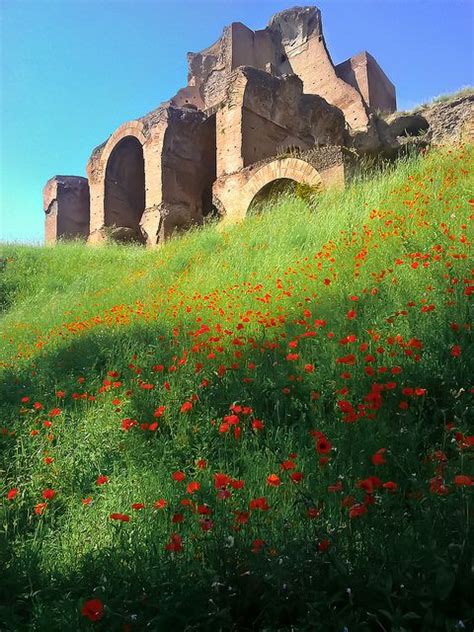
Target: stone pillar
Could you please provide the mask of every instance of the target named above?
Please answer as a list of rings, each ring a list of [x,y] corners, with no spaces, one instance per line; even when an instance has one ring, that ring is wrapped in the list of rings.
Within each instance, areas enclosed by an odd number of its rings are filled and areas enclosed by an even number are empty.
[[[396,92],[395,87],[383,71],[373,56],[364,51],[336,66],[335,69],[337,76],[358,90],[362,96],[367,106],[373,110],[377,109],[384,112],[392,112],[396,111]]]
[[[43,190],[43,207],[45,214],[45,242],[51,244],[60,240],[82,238],[86,239],[89,233],[90,204],[89,187],[87,178],[76,176],[62,176],[56,175],[48,181]]]
[[[272,16],[268,27],[280,41],[284,51],[282,58],[284,64],[289,64],[293,73],[299,76],[303,82],[304,93],[322,96],[328,103],[337,107],[343,111],[346,121],[353,130],[366,131],[369,121],[367,109],[360,93],[354,87],[338,77],[324,39],[321,12],[315,7],[295,7]]]

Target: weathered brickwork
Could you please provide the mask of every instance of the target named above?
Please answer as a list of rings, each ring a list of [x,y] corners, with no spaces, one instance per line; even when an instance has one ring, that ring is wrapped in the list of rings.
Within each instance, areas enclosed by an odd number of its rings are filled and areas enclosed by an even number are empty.
[[[90,230],[89,223],[89,207],[90,203],[89,192],[89,185],[87,179],[79,176],[53,176],[46,184],[43,190],[43,207],[45,214],[45,242],[51,244],[60,239],[87,238]]]
[[[392,112],[396,110],[395,88],[372,56],[364,52],[336,66],[332,62],[325,42],[320,11],[315,7],[296,7],[273,16],[265,29],[253,31],[239,22],[226,27],[218,41],[200,52],[188,54],[188,84],[173,97],[145,116],[122,124],[106,141],[93,150],[87,166],[87,178],[55,176],[45,187],[46,241],[83,235],[91,243],[100,243],[108,238],[157,245],[177,231],[202,223],[208,215],[218,216],[224,224],[243,219],[256,195],[272,181],[290,180],[313,187],[344,186],[345,170],[341,147],[355,147],[361,152],[377,152],[389,136],[386,125],[382,135],[374,115],[375,110]]]

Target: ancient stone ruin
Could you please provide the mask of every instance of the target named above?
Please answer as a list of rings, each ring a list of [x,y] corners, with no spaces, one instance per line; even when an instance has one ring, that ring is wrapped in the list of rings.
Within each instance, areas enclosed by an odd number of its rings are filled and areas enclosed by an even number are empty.
[[[325,43],[320,12],[316,7],[296,7],[274,15],[265,29],[253,31],[239,22],[227,26],[218,42],[198,53],[188,53],[188,84],[169,100],[145,116],[123,124],[103,143],[93,150],[87,166],[87,179],[76,176],[55,176],[45,185],[46,242],[54,242],[60,238],[86,237],[90,243],[99,243],[108,238],[140,241],[149,245],[159,244],[174,232],[202,223],[207,217],[217,216],[224,222],[233,222],[244,218],[254,198],[274,181],[293,181],[314,187],[343,186],[345,178],[344,146],[362,153],[397,147],[397,139],[375,115],[375,111],[392,112],[396,110],[395,88],[371,54],[363,52],[338,65],[333,64]]]

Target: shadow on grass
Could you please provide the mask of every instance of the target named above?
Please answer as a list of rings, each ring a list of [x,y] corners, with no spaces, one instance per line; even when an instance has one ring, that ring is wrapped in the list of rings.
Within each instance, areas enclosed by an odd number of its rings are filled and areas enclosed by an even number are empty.
[[[373,523],[364,540],[363,556],[354,552],[322,553],[317,549],[320,538],[312,525],[306,537],[289,533],[281,552],[250,553],[248,542],[225,546],[225,540],[210,540],[194,558],[187,543],[183,555],[166,554],[153,540],[140,541],[140,532],[123,539],[117,547],[92,550],[83,556],[71,573],[45,572],[41,551],[41,536],[14,539],[2,536],[0,548],[4,569],[0,585],[0,620],[7,631],[85,629],[91,626],[79,615],[83,600],[98,595],[108,606],[104,620],[93,625],[95,630],[284,630],[296,625],[299,630],[383,630],[402,628],[413,630],[440,630],[473,616],[468,597],[474,590],[470,569],[471,549],[456,532],[456,519],[436,516],[437,530],[416,532],[416,526],[388,519]],[[158,326],[111,332],[95,332],[71,341],[64,347],[40,355],[37,376],[26,366],[17,371],[5,371],[0,391],[3,412],[8,416],[25,394],[38,401],[56,389],[78,387],[95,393],[110,368],[126,375],[129,382],[138,378],[128,366],[136,353],[139,365],[148,357],[150,367],[157,357],[166,366],[172,365],[176,349]],[[263,359],[254,381],[244,385],[231,371],[200,396],[203,407],[224,415],[230,403],[238,401],[255,402],[255,414],[264,418],[276,417],[276,424],[301,424],[301,437],[315,423],[309,407],[300,403],[310,401],[311,383],[291,383],[292,398],[282,397],[282,389],[288,386],[288,369],[276,352]],[[14,461],[17,449],[14,441],[4,440],[1,453],[4,471]],[[323,395],[318,414],[329,418],[334,412],[333,398]],[[149,466],[140,450],[131,457],[144,473]],[[130,409],[139,413],[144,392],[131,397]],[[65,413],[77,413],[74,401],[68,398],[60,402]],[[407,546],[400,548],[398,541],[404,528],[414,530],[406,536]],[[241,362],[244,366],[254,351],[243,352]],[[77,375],[86,377],[85,385],[77,386]],[[11,521],[21,521],[25,516],[15,515]],[[129,524],[119,525],[125,534]],[[432,376],[433,389],[437,380]]]
[[[0,621],[7,632],[30,630],[61,632],[66,629],[111,631],[146,630],[207,631],[300,630],[315,631],[401,629],[413,631],[468,629],[473,614],[471,596],[474,588],[467,550],[455,571],[433,563],[437,545],[436,541],[423,545],[419,537],[413,538],[413,546],[390,568],[375,550],[367,552],[376,554],[347,573],[343,562],[335,556],[319,553],[310,537],[304,540],[297,539],[290,543],[281,557],[266,553],[253,555],[244,547],[221,548],[215,543],[200,560],[187,553],[177,554],[137,556],[137,550],[105,551],[85,556],[74,573],[67,575],[42,573],[40,556],[31,551],[6,551],[12,562],[5,566],[0,593]],[[100,598],[107,608],[102,621],[90,625],[80,614],[81,605],[89,598]]]

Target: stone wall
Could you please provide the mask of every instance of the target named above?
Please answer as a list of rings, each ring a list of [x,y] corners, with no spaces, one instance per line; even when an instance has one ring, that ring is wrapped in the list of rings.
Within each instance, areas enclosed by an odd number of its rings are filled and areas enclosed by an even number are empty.
[[[82,237],[87,239],[89,232],[89,185],[87,179],[79,176],[53,176],[46,184],[43,190],[43,207],[45,214],[45,243],[54,243],[60,239],[65,239]]]
[[[162,150],[162,202],[160,210],[162,222],[159,231],[159,239],[163,240],[176,231],[180,231],[193,225],[202,223],[203,217],[211,213],[212,193],[212,184],[216,178],[215,125],[215,116],[206,118],[201,113],[176,108],[171,110]]]
[[[305,93],[318,95],[342,110],[349,126],[355,131],[365,130],[369,122],[369,108],[391,111],[395,110],[395,89],[373,57],[366,52],[360,54],[335,67],[328,51],[324,37],[321,14],[317,7],[296,7],[273,15],[266,29],[253,31],[241,23],[234,23],[225,28],[222,37],[211,46],[198,53],[188,53],[189,72],[188,77],[188,86],[197,87],[206,109],[213,107],[225,98],[226,86],[232,72],[239,66],[250,66],[280,77],[287,74],[295,74],[301,78]]]
[[[99,243],[109,236],[142,240],[149,245],[154,245],[174,232],[202,222],[204,216],[211,211],[212,185],[216,175],[215,126],[215,117],[206,116],[202,111],[187,107],[179,108],[168,104],[160,107],[138,120],[124,124],[108,139],[107,143],[94,150],[88,165],[88,173],[91,186],[91,243]],[[119,168],[115,167],[117,154],[124,143],[134,147],[141,147],[144,168],[143,201],[141,205],[135,201],[136,190],[136,159],[127,167],[124,156]],[[116,179],[122,173],[121,182]]]
[[[288,63],[292,72],[298,75],[302,80],[305,93],[319,95],[331,104],[342,110],[349,126],[355,130],[365,129],[368,123],[368,114],[362,98],[358,91],[337,76],[325,42],[320,11],[314,7],[296,7],[277,14],[270,20],[269,27],[275,38],[279,38],[283,49],[285,58],[282,63]]]
[[[289,150],[307,151],[323,146],[352,145],[362,152],[376,152],[384,142],[396,146],[389,138],[389,125],[376,124],[370,108],[392,109],[395,97],[393,86],[372,57],[365,52],[335,67],[326,47],[320,11],[315,7],[296,7],[274,15],[266,28],[255,31],[238,22],[225,27],[221,36],[214,44],[196,53],[188,53],[188,85],[180,89],[171,99],[143,117],[125,123],[92,152],[87,168],[90,197],[90,211],[82,183],[81,217],[78,221],[78,206],[66,201],[65,193],[48,193],[60,189],[48,185],[47,239],[53,241],[60,235],[88,235],[89,243],[99,243],[110,237],[121,240],[138,240],[150,245],[160,243],[174,232],[200,223],[214,211],[212,199],[218,208],[225,206],[227,219],[245,216],[248,201],[245,196],[239,200],[239,186],[244,185],[247,197],[259,181],[248,182],[248,169]],[[319,181],[322,186],[343,180],[341,167],[336,165],[320,170],[301,157],[292,167],[294,176],[304,183]],[[278,159],[273,166],[274,173],[289,173],[290,165]],[[268,166],[258,177],[263,180],[272,173]]]
[[[367,107],[376,110],[383,112],[394,112],[396,109],[396,98],[395,87],[385,74],[374,58],[365,51],[340,64],[335,67],[336,75],[355,88],[359,91]]]
[[[290,147],[297,147],[304,149],[327,144],[343,144],[345,137],[345,121],[341,112],[316,95],[303,95],[303,83],[295,74],[279,78],[251,67],[239,67],[230,77],[225,101],[217,113],[217,175],[232,173],[270,156],[273,156]]]

